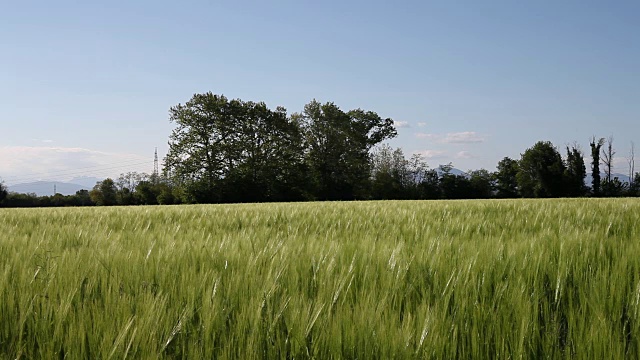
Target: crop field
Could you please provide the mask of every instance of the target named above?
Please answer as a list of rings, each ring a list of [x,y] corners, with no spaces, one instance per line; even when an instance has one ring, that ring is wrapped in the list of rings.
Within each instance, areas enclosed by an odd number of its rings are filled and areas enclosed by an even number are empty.
[[[427,201],[220,205],[138,207],[29,209],[0,209],[0,359],[66,358],[108,359],[203,358],[230,359],[431,358],[436,359],[531,358],[640,358],[640,200],[567,199],[561,200]]]

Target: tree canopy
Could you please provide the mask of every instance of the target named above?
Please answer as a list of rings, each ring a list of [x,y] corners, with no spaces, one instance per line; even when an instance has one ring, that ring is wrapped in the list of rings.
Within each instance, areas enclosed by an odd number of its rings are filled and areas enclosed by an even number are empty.
[[[184,105],[180,104],[170,109],[170,121],[177,125],[170,136],[169,151],[165,159],[165,175],[175,183],[183,186],[190,202],[290,201],[311,199],[330,200],[346,200],[366,197],[370,170],[370,149],[384,140],[396,135],[392,119],[383,119],[374,112],[359,109],[345,112],[333,103],[322,104],[314,100],[305,106],[303,113],[288,116],[284,108],[269,109],[265,103],[246,102],[238,99],[230,100],[223,96],[208,93],[195,95]]]
[[[517,174],[518,187],[522,196],[527,197],[558,197],[564,195],[564,191],[563,176],[565,171],[565,167],[560,154],[553,144],[548,141],[540,141],[523,153],[519,162],[519,170]]]

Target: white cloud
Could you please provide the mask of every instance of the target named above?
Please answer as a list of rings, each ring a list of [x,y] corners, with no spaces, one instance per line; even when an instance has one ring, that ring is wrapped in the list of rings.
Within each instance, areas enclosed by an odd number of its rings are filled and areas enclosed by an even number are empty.
[[[435,134],[423,133],[415,133],[415,137],[421,139],[426,139],[435,140],[439,138],[439,136]]]
[[[397,128],[410,128],[410,124],[406,121],[394,121],[394,127]]]
[[[470,159],[475,157],[473,154],[468,151],[461,151],[457,153],[455,157],[457,159]]]
[[[420,151],[415,151],[414,154],[418,154],[422,156],[426,159],[442,159],[447,157],[447,153],[446,151],[438,150],[422,150]]]
[[[152,170],[153,158],[131,154],[102,152],[89,149],[46,146],[5,146],[0,148],[0,159],[4,159],[0,163],[0,177],[8,184],[13,184],[44,180],[54,180],[65,181],[78,176],[114,177],[123,172],[131,171],[148,172]]]
[[[442,140],[442,142],[447,143],[457,143],[461,144],[476,143],[481,143],[485,141],[485,138],[479,135],[476,132],[468,131],[467,132],[449,133]]]
[[[485,141],[485,137],[480,135],[475,132],[467,131],[469,132],[448,133],[445,135],[441,134],[419,133],[415,133],[415,137],[422,139],[426,139],[435,141],[439,143],[452,144],[462,144],[481,143]]]
[[[418,127],[426,127],[427,125],[427,123],[425,122],[419,122],[417,123]]]
[[[49,144],[54,142],[53,140],[49,139],[41,139],[33,138],[32,137],[31,142],[38,143],[44,143]]]

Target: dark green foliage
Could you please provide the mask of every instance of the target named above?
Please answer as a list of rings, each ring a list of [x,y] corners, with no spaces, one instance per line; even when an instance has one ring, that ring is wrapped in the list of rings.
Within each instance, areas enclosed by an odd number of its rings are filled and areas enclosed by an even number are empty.
[[[640,196],[640,173],[635,173],[633,180],[629,186],[628,191],[628,196]]]
[[[240,100],[229,100],[223,96],[208,93],[194,95],[192,99],[184,105],[180,104],[170,109],[170,121],[176,123],[177,127],[170,136],[169,151],[165,159],[165,175],[183,188],[187,202],[231,202],[299,200],[304,198],[306,192],[301,175],[304,171],[301,130],[298,122],[287,117],[285,108],[278,107],[275,111],[268,109],[264,103],[245,102]]]
[[[629,185],[628,183],[620,181],[619,177],[615,177],[610,180],[606,179],[602,182],[601,187],[601,195],[608,197],[617,197],[622,196],[628,193]]]
[[[0,204],[2,204],[2,203],[6,197],[8,193],[4,184],[0,182]]]
[[[446,199],[464,199],[473,198],[473,192],[470,181],[466,177],[459,175],[448,174],[441,177],[440,181],[440,185],[443,197]]]
[[[559,197],[565,195],[563,178],[565,170],[565,167],[560,154],[550,141],[540,141],[523,153],[519,165],[519,170],[517,176],[519,191],[523,197]]]
[[[69,195],[65,196],[60,194],[56,194],[52,196],[37,196],[36,194],[8,193],[1,207],[53,207],[76,206],[90,206],[95,205],[90,198],[88,190],[80,190],[74,195]]]
[[[91,199],[96,205],[101,206],[108,206],[117,204],[117,189],[115,183],[112,179],[109,178],[97,183],[91,191],[90,194]]]
[[[437,171],[434,169],[430,169],[424,172],[424,176],[418,186],[419,193],[420,199],[438,199],[442,197],[442,193],[439,184],[439,177]]]
[[[160,194],[160,189],[149,181],[141,181],[136,187],[135,196],[138,203],[144,205],[157,205],[158,201],[157,199]]]
[[[518,189],[517,174],[519,170],[518,161],[505,156],[497,165],[497,170],[494,174],[496,192],[496,196],[500,198],[513,198],[518,197]]]
[[[372,170],[371,190],[373,199],[404,199],[411,198],[410,190],[411,180],[410,176],[409,163],[405,158],[401,149],[399,148],[394,151],[387,143],[373,153],[372,160]]]
[[[592,174],[592,192],[594,196],[599,196],[600,194],[601,177],[600,172],[600,150],[605,140],[604,138],[600,138],[597,142],[594,136],[590,142],[592,162],[591,164]]]
[[[582,196],[586,193],[587,189],[585,185],[586,169],[582,152],[575,146],[571,148],[567,147],[567,154],[565,175],[566,189],[566,196],[577,197]]]
[[[73,206],[89,206],[93,205],[93,202],[91,201],[90,194],[88,190],[83,189],[78,191],[77,191],[74,197],[75,201],[73,202]]]
[[[319,200],[341,200],[362,199],[368,196],[368,184],[371,167],[369,152],[372,147],[389,138],[396,136],[396,131],[390,118],[383,119],[374,112],[366,112],[360,109],[350,111],[346,113],[333,103],[322,104],[314,100],[305,106],[303,113],[298,116],[301,122],[305,146],[305,162],[308,166],[314,193]]]
[[[356,110],[345,113],[332,103],[322,105],[315,100],[306,106],[304,113],[288,117],[285,109],[281,107],[271,111],[264,103],[245,102],[241,100],[230,100],[223,96],[208,93],[195,95],[184,105],[180,104],[170,109],[170,120],[178,125],[170,137],[170,148],[165,160],[165,175],[183,190],[186,202],[240,202],[291,201],[315,199],[344,200],[369,197],[370,148],[395,134],[392,119],[382,119],[375,113]]]
[[[493,174],[488,171],[484,169],[468,171],[469,180],[474,198],[480,199],[484,199],[492,197],[494,192],[494,187]]]

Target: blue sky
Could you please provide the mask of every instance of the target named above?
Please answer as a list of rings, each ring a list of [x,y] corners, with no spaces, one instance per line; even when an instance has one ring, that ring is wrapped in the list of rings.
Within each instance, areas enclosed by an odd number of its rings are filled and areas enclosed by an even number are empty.
[[[390,145],[403,148],[406,154],[421,152],[432,167],[451,161],[459,169],[493,169],[503,156],[517,157],[538,140],[550,140],[560,148],[577,141],[586,151],[590,136],[614,136],[618,159],[616,171],[626,173],[625,159],[632,140],[640,144],[640,2],[547,1],[385,2],[369,1],[277,2],[157,1],[26,1],[4,3],[0,15],[0,96],[2,135],[0,139],[0,176],[7,184],[42,179],[66,180],[81,175],[112,176],[131,170],[151,172],[155,146],[161,157],[166,153],[168,137],[173,127],[168,120],[168,108],[187,101],[195,93],[210,91],[232,98],[265,102],[272,107],[283,105],[291,112],[299,112],[309,100],[332,101],[346,110],[360,107],[397,120],[399,136]]]

